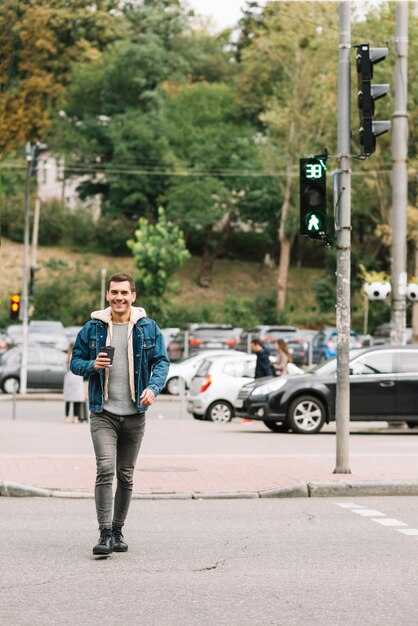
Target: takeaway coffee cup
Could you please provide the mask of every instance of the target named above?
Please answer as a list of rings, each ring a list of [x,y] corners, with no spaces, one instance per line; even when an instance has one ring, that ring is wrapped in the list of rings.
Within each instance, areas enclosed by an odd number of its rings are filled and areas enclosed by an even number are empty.
[[[104,346],[100,348],[100,352],[102,353],[106,353],[107,356],[110,360],[110,366],[111,366],[113,362],[114,352],[115,348],[112,346]]]

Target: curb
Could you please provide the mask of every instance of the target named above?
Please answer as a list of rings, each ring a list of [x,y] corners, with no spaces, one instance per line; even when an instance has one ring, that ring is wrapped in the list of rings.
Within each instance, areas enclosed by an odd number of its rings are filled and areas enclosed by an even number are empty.
[[[179,493],[175,492],[159,493],[142,493],[132,494],[132,499],[143,500],[216,500],[278,498],[306,497],[310,498],[375,496],[418,496],[418,480],[395,480],[385,481],[371,480],[369,481],[316,481],[305,483],[296,483],[260,491],[212,492]],[[91,492],[73,491],[40,488],[35,486],[12,482],[2,482],[0,486],[0,496],[7,497],[49,497],[75,499],[93,499],[95,495]]]

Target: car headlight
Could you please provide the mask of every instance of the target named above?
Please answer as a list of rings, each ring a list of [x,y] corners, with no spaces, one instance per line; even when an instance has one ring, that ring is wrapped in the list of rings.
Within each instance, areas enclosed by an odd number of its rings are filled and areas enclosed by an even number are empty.
[[[274,391],[276,391],[283,387],[287,383],[287,378],[279,378],[266,383],[255,388],[250,395],[253,396],[257,396],[266,395]]]

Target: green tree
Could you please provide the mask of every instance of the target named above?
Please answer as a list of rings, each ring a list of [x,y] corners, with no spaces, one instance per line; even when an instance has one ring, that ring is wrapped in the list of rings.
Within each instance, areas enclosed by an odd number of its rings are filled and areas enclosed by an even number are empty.
[[[336,127],[336,116],[338,29],[337,6],[331,3],[293,2],[269,3],[265,6],[263,20],[256,25],[251,42],[245,46],[241,53],[239,89],[243,110],[260,111],[259,120],[264,125],[266,140],[264,151],[265,163],[280,173],[279,180],[281,200],[278,234],[280,249],[278,281],[278,311],[284,310],[286,302],[286,291],[291,248],[298,229],[298,215],[297,165],[299,157],[320,152],[326,147],[333,151],[335,145]]]
[[[16,146],[29,140],[44,139],[46,130],[54,116],[63,87],[68,84],[70,68],[74,62],[91,60],[110,42],[118,36],[120,19],[114,11],[119,5],[118,0],[74,0],[70,2],[66,0],[4,0],[0,5],[0,46],[2,50],[0,61],[0,148],[7,153],[13,150]]]
[[[126,243],[131,250],[134,257],[138,272],[135,278],[136,287],[142,302],[155,312],[162,312],[168,302],[166,294],[169,285],[173,288],[172,277],[189,257],[190,255],[185,246],[183,233],[178,226],[168,220],[163,208],[158,208],[158,220],[154,225],[145,218],[140,218],[138,222],[139,227],[135,232],[135,240],[130,240]]]
[[[255,138],[256,133],[253,126],[238,117],[234,101],[234,89],[226,84],[202,82],[181,87],[169,96],[166,105],[167,129],[171,149],[176,158],[177,176],[172,178],[167,195],[167,204],[170,217],[181,223],[184,228],[200,227],[204,234],[204,242],[199,284],[205,288],[211,283],[214,262],[224,251],[229,236],[239,216],[241,204],[252,187],[252,177],[247,175],[259,167],[257,160],[258,150]]]

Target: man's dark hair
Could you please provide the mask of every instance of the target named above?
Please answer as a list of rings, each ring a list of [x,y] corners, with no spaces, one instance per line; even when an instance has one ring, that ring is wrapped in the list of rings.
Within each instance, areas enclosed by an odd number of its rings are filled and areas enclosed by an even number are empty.
[[[134,281],[130,275],[126,273],[118,273],[116,274],[115,274],[109,278],[107,286],[107,290],[109,291],[111,282],[122,282],[126,281],[129,282],[130,288],[132,292],[136,292],[135,282]]]
[[[259,339],[252,339],[251,342],[251,344],[254,344],[260,346],[264,345],[262,343]]]

